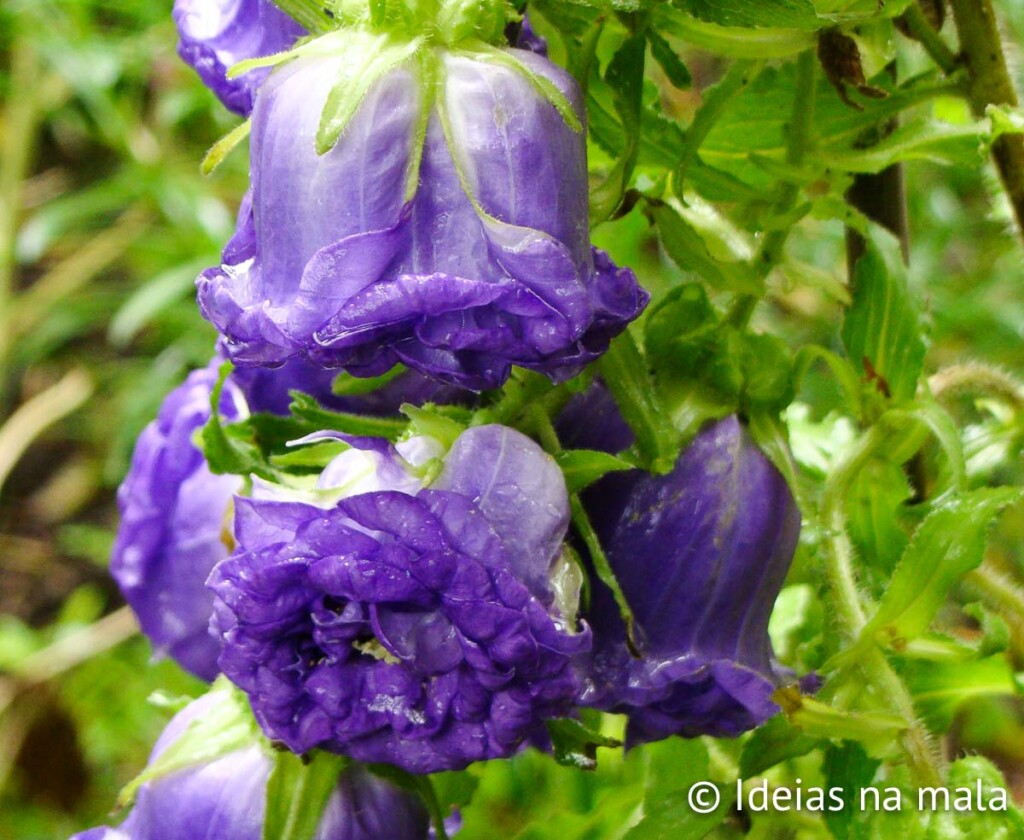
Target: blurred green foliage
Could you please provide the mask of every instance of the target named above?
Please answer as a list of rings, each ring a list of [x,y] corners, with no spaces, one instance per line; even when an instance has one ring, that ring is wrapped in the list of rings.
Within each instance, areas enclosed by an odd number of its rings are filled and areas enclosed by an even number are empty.
[[[643,46],[630,3],[620,18],[584,4],[536,0],[537,27],[550,38],[555,59],[590,79],[591,154],[598,219],[596,243],[637,271],[655,297],[646,332],[648,356],[668,359],[655,383],[675,406],[680,429],[740,407],[767,416],[792,399],[792,365],[805,373],[785,417],[806,500],[813,508],[860,424],[885,410],[860,375],[798,355],[806,345],[865,354],[865,330],[841,334],[838,323],[852,298],[845,277],[844,222],[860,223],[842,201],[853,175],[903,160],[909,201],[910,267],[899,291],[924,309],[923,339],[890,332],[891,350],[914,358],[890,371],[900,397],[912,398],[923,351],[925,374],[968,362],[1024,372],[1024,253],[966,104],[939,77],[921,46],[896,34],[888,17],[911,4],[896,3],[880,18],[877,3],[770,0],[752,22],[771,25],[756,50],[727,26],[749,26],[750,3],[676,2],[654,12],[646,71],[635,72]],[[169,4],[112,4],[91,0],[5,0],[0,14],[0,424],[31,406],[29,431],[0,486],[0,838],[57,838],[106,820],[119,789],[137,773],[169,712],[145,700],[151,693],[198,694],[203,687],[168,662],[149,667],[149,646],[133,632],[105,566],[116,523],[114,491],[126,469],[135,438],[170,389],[211,354],[215,335],[195,308],[192,282],[200,269],[217,261],[246,185],[246,154],[239,148],[211,178],[198,174],[207,147],[237,123],[176,58]],[[775,784],[865,786],[891,752],[833,739],[806,717],[802,734],[780,718],[754,735],[732,742],[672,740],[628,753],[600,747],[597,773],[581,773],[533,752],[436,780],[442,804],[464,804],[462,839],[728,837],[775,838],[924,836],[913,814],[870,817],[746,813],[727,808],[701,819],[679,798],[689,781],[763,773]],[[1019,504],[1005,514],[986,551],[986,575],[943,580],[910,642],[891,654],[922,715],[952,756],[978,750],[998,763],[1018,796],[1024,795],[1024,711],[1016,678],[1024,659],[1024,515]],[[913,494],[957,483],[939,433],[904,470],[897,452],[875,456],[850,486],[848,518],[865,591],[881,602],[913,530],[927,514]],[[807,517],[800,556],[772,620],[779,658],[800,672],[821,667],[838,646],[821,565],[827,531]],[[960,424],[969,487],[1021,483],[1019,418],[995,401],[963,397],[950,407]],[[791,58],[814,45],[817,12],[856,30],[871,82],[891,90],[889,98],[845,105],[816,64]],[[813,141],[794,149],[791,116],[809,77],[814,101]],[[838,706],[882,714],[871,694],[848,679],[826,696]],[[932,826],[930,836],[1020,836],[997,822]],[[867,152],[862,131],[906,108],[903,132]],[[727,320],[735,294],[768,296],[752,315],[756,337]],[[1024,6],[1002,0],[1008,45],[1024,41]],[[699,115],[721,79],[736,86],[712,123]],[[897,79],[921,79],[900,88],[881,70],[894,59]],[[603,25],[595,56],[587,56],[587,33]],[[607,716],[595,723],[614,736],[622,722]],[[895,766],[887,783],[907,788],[907,776]],[[924,634],[936,611],[944,633]],[[894,321],[905,327],[911,320],[901,303]],[[668,169],[685,188],[668,189]],[[658,312],[674,317],[659,333]],[[842,723],[871,728],[867,718]]]

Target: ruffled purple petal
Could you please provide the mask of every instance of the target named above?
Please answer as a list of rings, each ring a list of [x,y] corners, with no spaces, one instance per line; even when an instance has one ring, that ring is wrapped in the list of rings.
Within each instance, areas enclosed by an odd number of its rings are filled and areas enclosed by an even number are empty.
[[[227,108],[244,116],[251,113],[256,92],[269,73],[269,69],[254,70],[234,79],[227,79],[227,71],[235,64],[243,60],[266,56],[289,49],[295,41],[306,34],[303,28],[268,0],[174,0],[173,17],[179,33],[178,53],[180,57],[198,73],[204,84],[214,92]]]
[[[573,661],[590,646],[589,632],[572,635],[549,605],[552,599],[543,576],[564,539],[568,518],[564,479],[539,447],[514,430],[485,426],[467,430],[454,444],[436,488],[413,492],[395,471],[394,451],[385,443],[349,438],[356,456],[380,459],[380,487],[397,486],[342,498],[330,508],[268,499],[239,499],[236,509],[236,551],[213,570],[208,584],[217,597],[214,624],[225,644],[219,662],[224,674],[249,694],[255,715],[267,734],[298,753],[319,746],[367,761],[385,761],[417,773],[460,768],[476,760],[511,755],[545,718],[568,713],[579,687]],[[515,488],[512,473],[520,473],[526,485]]]
[[[597,584],[587,618],[594,630],[595,646],[583,704],[630,714],[628,734],[631,743],[665,737],[671,734],[734,736],[763,722],[778,710],[770,696],[789,677],[774,663],[767,629],[770,613],[792,560],[801,518],[783,478],[753,443],[734,415],[704,429],[681,456],[671,474],[659,477],[638,473],[610,476],[587,495],[587,504],[600,531],[608,558],[636,617],[644,655],[633,659],[625,648],[624,629],[609,591]]]

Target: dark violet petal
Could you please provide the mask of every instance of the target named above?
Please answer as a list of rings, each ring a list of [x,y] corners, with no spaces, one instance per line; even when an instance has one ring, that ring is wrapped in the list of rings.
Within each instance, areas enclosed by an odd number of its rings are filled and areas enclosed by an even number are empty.
[[[508,546],[472,499],[451,490],[430,489],[415,496],[388,490],[345,497],[328,510],[302,504],[252,500],[239,505],[253,525],[238,529],[238,548],[209,578],[218,603],[213,624],[225,643],[219,662],[225,674],[248,693],[258,721],[269,736],[300,752],[319,746],[364,760],[389,762],[415,773],[460,768],[475,760],[510,755],[545,718],[567,713],[580,687],[573,668],[574,658],[589,646],[590,635],[569,636],[513,572],[512,558],[521,545]],[[272,519],[280,541],[274,544],[270,529],[257,525]],[[288,527],[276,521],[283,516],[292,519]]]
[[[594,653],[583,703],[630,714],[630,739],[649,740],[672,734],[734,736],[763,722],[778,710],[770,696],[789,677],[774,663],[767,629],[770,613],[793,558],[801,519],[784,479],[755,445],[734,415],[705,428],[680,456],[672,473],[655,477],[638,472],[607,477],[585,496],[615,574],[634,612],[645,655],[637,660],[626,651],[623,625],[608,590],[597,584],[587,619],[594,631]]]
[[[173,16],[179,35],[178,52],[183,61],[193,67],[203,81],[229,109],[245,116],[251,112],[256,92],[269,73],[269,69],[255,70],[230,80],[226,76],[228,69],[242,60],[266,56],[289,49],[297,39],[306,34],[304,29],[268,0],[174,0]]]

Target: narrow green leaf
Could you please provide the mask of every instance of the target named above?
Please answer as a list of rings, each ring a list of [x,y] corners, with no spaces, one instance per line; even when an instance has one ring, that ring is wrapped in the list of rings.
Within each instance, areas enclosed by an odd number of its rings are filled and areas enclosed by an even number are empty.
[[[243,424],[222,425],[219,411],[221,398],[226,380],[233,368],[230,362],[225,362],[220,368],[218,381],[211,392],[210,401],[211,413],[199,436],[203,452],[209,468],[214,474],[254,475],[273,480],[275,472],[265,460],[260,449],[251,438],[249,427]]]
[[[790,57],[815,46],[815,32],[809,28],[751,27],[727,27],[714,22],[702,20],[676,7],[673,3],[661,2],[654,6],[654,25],[661,31],[672,35],[687,43],[707,51],[728,57],[765,59]]]
[[[217,700],[202,716],[192,721],[185,731],[176,739],[140,774],[121,790],[117,803],[119,808],[129,807],[142,784],[190,766],[206,763],[260,741],[258,728],[250,710],[246,696],[221,676],[209,691]]]
[[[276,752],[273,768],[268,779],[266,791],[266,809],[262,836],[264,840],[313,840],[326,804],[337,786],[339,777],[349,761],[347,757],[319,751],[301,757],[285,750]]]
[[[980,565],[983,558],[987,530],[1002,509],[1021,498],[1024,491],[1017,488],[980,488],[937,507],[919,526],[898,565],[875,614],[863,628],[861,640],[878,639],[897,648],[927,631],[936,613],[952,589],[964,574]]]
[[[407,372],[407,368],[401,365],[396,365],[389,371],[379,376],[367,378],[354,376],[342,370],[332,383],[332,392],[338,396],[360,396],[376,392],[398,377]]]
[[[677,212],[668,204],[660,202],[648,202],[648,212],[657,226],[661,240],[669,256],[682,270],[695,272],[716,289],[760,296],[763,290],[763,283],[750,268],[748,264],[740,262],[726,262],[715,259],[709,252],[706,244],[697,231]]]
[[[644,34],[630,36],[620,47],[610,62],[604,76],[604,81],[612,91],[614,105],[624,132],[624,145],[619,151],[615,164],[605,181],[592,190],[590,196],[591,218],[592,222],[602,221],[611,216],[621,203],[623,194],[629,185],[638,155],[641,124],[643,82],[646,47]]]
[[[857,262],[852,279],[854,301],[844,320],[841,336],[853,365],[863,365],[866,375],[873,377],[880,392],[899,402],[913,399],[924,364],[925,346],[921,336],[917,312],[911,301],[904,268],[900,259],[898,243],[879,231],[868,236],[866,251]]]
[[[774,27],[788,27],[808,29],[815,29],[825,23],[818,18],[811,0],[673,0],[674,4],[699,19],[722,26],[767,28]]]
[[[395,441],[405,430],[408,424],[401,419],[337,412],[322,408],[313,397],[294,390],[291,394],[292,399],[291,410],[294,416],[311,424],[318,429],[326,429],[353,435],[383,437]]]
[[[569,493],[577,493],[610,472],[633,470],[635,466],[624,460],[604,452],[589,450],[564,450],[556,455],[556,461],[563,472]]]
[[[605,736],[589,728],[579,721],[571,718],[559,718],[546,721],[547,729],[551,738],[554,758],[560,764],[582,770],[593,770],[597,769],[596,752],[598,747],[616,748],[623,744],[616,739]]]
[[[208,175],[213,172],[233,149],[249,136],[251,128],[251,119],[247,119],[218,140],[211,146],[200,165],[200,169],[203,175]]]
[[[685,90],[692,86],[692,77],[690,71],[669,42],[654,29],[649,27],[645,34],[651,48],[652,55],[665,74],[671,84],[678,89]]]
[[[317,132],[315,143],[317,154],[322,155],[332,149],[358,109],[370,88],[383,75],[415,55],[422,44],[422,39],[404,40],[395,40],[386,35],[373,35],[361,33],[360,42],[351,44],[343,54],[345,61],[339,66],[337,79],[328,94]]]
[[[782,715],[777,715],[756,730],[744,746],[741,755],[739,773],[741,778],[750,778],[761,774],[783,761],[805,755],[822,743],[820,739],[805,734],[795,727]]]

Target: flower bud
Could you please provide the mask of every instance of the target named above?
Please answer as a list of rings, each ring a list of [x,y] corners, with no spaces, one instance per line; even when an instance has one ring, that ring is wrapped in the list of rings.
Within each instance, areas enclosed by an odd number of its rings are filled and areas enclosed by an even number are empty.
[[[118,828],[98,827],[76,835],[70,840],[206,840],[211,837],[226,840],[261,840],[266,806],[266,788],[272,764],[263,744],[256,743],[201,764],[191,765],[146,783],[139,789],[134,806],[127,818]],[[320,818],[313,840],[427,840],[429,829],[427,813],[418,798],[401,791],[357,766],[344,770]],[[150,759],[150,765],[184,733],[190,724],[208,713],[215,699],[212,693],[195,700],[173,718],[160,737]]]
[[[783,477],[756,447],[735,415],[705,428],[680,456],[672,473],[656,477],[637,471],[608,477],[587,494],[587,504],[609,561],[635,617],[643,656],[635,659],[627,650],[624,625],[609,591],[597,582],[587,618],[593,628],[594,646],[583,704],[629,715],[627,738],[631,744],[673,735],[735,736],[760,724],[779,710],[771,696],[789,677],[774,661],[767,630],[770,614],[794,554],[801,518]]]
[[[318,492],[336,491],[334,497],[318,504],[269,498],[239,499],[236,509],[236,551],[214,569],[209,584],[216,597],[215,626],[223,638],[222,671],[249,695],[256,717],[267,735],[299,753],[318,746],[366,761],[391,763],[418,774],[462,767],[477,760],[510,755],[529,737],[543,731],[543,719],[567,713],[580,686],[571,664],[590,645],[587,632],[574,635],[559,607],[550,578],[559,561],[568,521],[568,499],[563,477],[553,460],[522,434],[498,425],[468,429],[455,441],[438,471],[425,469],[439,452],[438,443],[417,439],[395,449],[379,439],[349,438],[353,448],[325,469]],[[422,477],[439,475],[427,488]]]
[[[243,60],[266,56],[289,49],[297,39],[306,34],[302,27],[268,0],[174,0],[173,15],[179,34],[178,52],[183,61],[195,69],[206,86],[212,90],[227,108],[244,116],[251,112],[255,93],[268,74],[268,70],[255,70],[234,79],[227,79],[227,71],[235,64]]]

